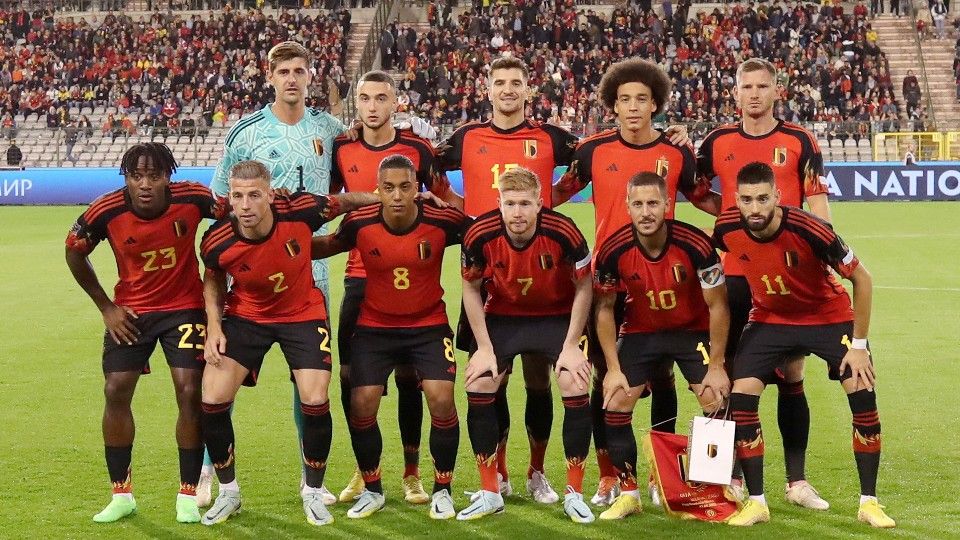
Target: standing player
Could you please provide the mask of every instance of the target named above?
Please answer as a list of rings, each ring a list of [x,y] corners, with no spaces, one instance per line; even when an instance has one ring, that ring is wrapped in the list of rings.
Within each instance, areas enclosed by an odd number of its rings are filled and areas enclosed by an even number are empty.
[[[320,238],[315,255],[327,255],[346,250],[358,255],[365,271],[366,295],[362,296],[355,328],[350,334],[352,401],[348,418],[352,443],[365,487],[346,516],[365,519],[385,505],[380,468],[383,441],[377,420],[380,401],[390,373],[396,366],[406,366],[422,383],[431,415],[430,445],[435,471],[430,518],[449,519],[455,516],[451,487],[459,440],[459,423],[454,397],[456,366],[451,332],[447,319],[440,276],[445,247],[461,243],[467,219],[462,212],[452,207],[442,209],[417,201],[419,186],[415,163],[405,156],[396,153],[384,159],[379,166],[377,189],[381,203],[352,213],[345,218],[328,249],[323,249]],[[375,87],[368,83],[360,86],[361,96]]]
[[[203,459],[199,412],[205,322],[202,307],[202,290],[194,241],[200,221],[215,217],[215,203],[206,187],[192,182],[169,182],[177,164],[168,147],[159,143],[143,143],[132,146],[122,155],[120,171],[127,186],[98,198],[76,222],[66,240],[66,261],[76,281],[101,311],[106,328],[102,364],[105,380],[105,405],[102,425],[107,466],[114,492],[112,502],[93,518],[98,522],[113,522],[136,511],[131,482],[131,462],[135,428],[130,404],[141,373],[150,373],[149,358],[159,341],[170,366],[178,407],[176,434],[180,465],[180,488],[176,504],[178,522],[200,522],[195,491]],[[108,239],[116,257],[119,276],[113,301],[105,293],[87,257],[100,242]]]
[[[815,354],[827,361],[831,377],[842,382],[853,417],[853,449],[860,482],[860,502],[858,519],[876,527],[890,528],[896,526],[876,500],[876,486],[881,450],[881,427],[874,388],[876,377],[867,344],[872,298],[872,278],[854,254],[826,222],[795,207],[781,206],[774,170],[765,163],[754,162],[744,167],[737,175],[736,207],[724,211],[718,218],[714,234],[717,245],[731,257],[750,263],[741,266],[753,297],[753,308],[740,340],[732,370],[733,387],[729,407],[736,425],[736,449],[750,496],[745,505],[729,519],[728,524],[744,526],[769,521],[769,513],[763,493],[763,464],[764,444],[758,412],[760,395],[774,371],[785,362],[796,361],[796,354]],[[853,283],[853,301],[833,275],[830,268]]]
[[[699,208],[715,215],[720,210],[707,195],[708,186],[696,184],[696,165],[693,149],[687,143],[677,144],[652,126],[652,118],[664,111],[669,102],[671,83],[665,72],[654,63],[638,59],[630,59],[616,63],[608,69],[601,80],[598,93],[605,106],[616,114],[619,126],[582,140],[576,148],[571,167],[558,184],[559,201],[564,201],[592,182],[595,211],[595,245],[601,245],[613,232],[631,222],[623,197],[628,181],[638,171],[654,171],[666,180],[666,194],[669,204],[665,209],[665,218],[672,219],[677,192],[681,192]],[[607,455],[604,424],[602,384],[605,366],[600,345],[591,329],[591,341],[587,351],[593,355],[593,365],[598,369],[591,398],[594,438],[601,478],[593,504],[610,505],[617,496],[617,474]],[[674,431],[677,412],[677,399],[672,369],[655,373],[650,383],[652,390],[651,424],[661,431]],[[622,302],[615,312],[622,313]]]
[[[575,522],[588,523],[594,520],[593,513],[583,500],[582,484],[591,431],[588,393],[590,367],[579,345],[591,304],[590,251],[584,238],[572,220],[543,206],[541,182],[532,171],[518,166],[500,175],[498,188],[500,209],[483,214],[467,231],[463,251],[463,294],[465,310],[478,345],[467,366],[468,427],[481,478],[481,490],[470,506],[460,512],[457,519],[470,520],[503,511],[504,503],[499,488],[494,460],[497,445],[498,421],[494,400],[501,374],[507,370],[517,354],[533,354],[554,365],[564,407],[563,438],[566,460],[567,482],[564,500],[565,513]],[[485,304],[482,298],[481,288],[487,292]]]
[[[257,161],[242,161],[231,167],[229,199],[234,215],[213,225],[205,235],[200,248],[207,271],[204,280],[204,297],[207,316],[207,331],[204,355],[209,365],[204,372],[201,422],[204,440],[221,484],[218,497],[202,521],[209,526],[224,521],[241,509],[240,491],[235,477],[234,434],[231,416],[233,401],[241,384],[248,378],[256,381],[264,356],[273,344],[279,342],[303,401],[300,406],[303,417],[302,455],[305,472],[303,505],[309,524],[323,525],[333,521],[324,504],[321,489],[333,431],[327,391],[330,375],[330,338],[325,298],[312,279],[309,250],[311,234],[335,215],[375,201],[373,194],[347,194],[329,197],[300,192],[289,199],[275,199],[268,168]],[[233,279],[231,290],[224,299],[227,274]]]
[[[773,112],[777,96],[776,69],[768,60],[751,58],[738,67],[735,96],[743,113],[741,123],[723,126],[710,133],[700,146],[698,161],[699,174],[706,183],[719,176],[720,195],[712,195],[721,210],[734,207],[738,171],[748,163],[759,160],[773,167],[782,204],[800,208],[805,200],[811,213],[829,223],[830,215],[826,186],[821,180],[823,173],[823,160],[814,136],[801,126],[777,120]],[[803,360],[787,363],[782,377],[767,382],[778,382],[778,422],[783,440],[787,476],[786,499],[791,503],[817,510],[826,510],[830,506],[805,479],[805,458],[810,422],[809,409],[803,387]],[[730,334],[727,344],[727,357],[733,360],[739,338],[751,308],[750,289],[744,277],[743,263],[731,257],[724,257],[724,263],[731,316]]]
[[[430,142],[407,131],[395,128],[392,121],[397,105],[395,82],[389,74],[381,71],[372,71],[361,76],[356,89],[356,106],[362,126],[358,137],[354,140],[343,134],[334,141],[331,175],[331,193],[338,193],[342,188],[349,192],[370,192],[378,189],[377,166],[389,155],[402,155],[410,159],[416,169],[417,187],[433,188],[439,195],[452,194],[445,182],[442,186],[433,186],[434,152]],[[419,455],[423,409],[418,377],[413,365],[399,364],[394,367],[398,395],[398,419],[405,464],[403,478],[405,501],[421,505],[429,501],[420,480]],[[366,286],[367,275],[359,249],[351,249],[347,264],[338,329],[341,398],[346,418],[351,418],[351,385],[350,380],[351,344]],[[340,494],[340,502],[351,501],[359,497],[364,488],[361,473],[357,470],[348,485]]]
[[[229,172],[234,164],[244,160],[256,160],[266,165],[271,174],[272,187],[286,189],[291,192],[304,191],[315,194],[329,194],[332,151],[334,139],[348,130],[341,121],[324,111],[306,107],[307,90],[313,77],[311,54],[298,42],[288,41],[277,44],[268,53],[268,81],[276,93],[274,102],[236,122],[226,137],[223,156],[214,175],[211,188],[215,194],[222,196],[227,193]],[[327,261],[315,261],[313,265],[314,280],[329,299]],[[300,410],[300,401],[294,385],[294,417],[301,440],[303,420]],[[201,498],[208,503],[210,496],[210,467],[206,467],[206,473],[202,481]],[[420,119],[411,119],[418,130],[425,135],[433,129]],[[336,497],[325,490],[325,499],[329,505],[336,501]]]
[[[504,56],[491,62],[488,80],[488,96],[493,108],[492,120],[482,122],[471,122],[459,128],[441,148],[440,168],[446,171],[460,169],[463,175],[463,199],[457,204],[470,216],[478,216],[497,208],[499,179],[506,171],[519,167],[528,168],[539,178],[544,205],[551,209],[555,204],[555,189],[552,183],[554,168],[570,163],[576,137],[559,127],[530,120],[524,115],[528,95],[528,68],[520,59]],[[530,449],[530,463],[527,476],[527,490],[538,503],[556,503],[560,498],[545,478],[543,465],[553,419],[553,405],[550,382],[549,362],[528,356],[521,359],[527,395],[525,420]],[[512,494],[506,461],[506,444],[509,432],[510,416],[506,394],[507,376],[496,394],[495,402],[500,430],[496,463],[501,480],[500,491],[505,495]],[[470,351],[472,338],[466,317],[462,315],[457,330],[457,348]],[[455,200],[455,194],[446,200]]]
[[[641,510],[636,476],[637,447],[632,424],[633,409],[647,380],[677,363],[705,413],[709,415],[722,408],[729,389],[729,380],[724,369],[724,353],[729,317],[721,262],[709,238],[699,228],[664,217],[672,205],[664,178],[652,172],[641,172],[632,177],[627,186],[627,206],[631,222],[613,232],[598,249],[596,276],[599,296],[596,303],[597,332],[607,365],[603,386],[606,433],[610,458],[619,472],[621,493],[612,506],[600,515],[600,519],[621,519]],[[618,340],[614,311],[618,290],[627,289],[626,309]]]

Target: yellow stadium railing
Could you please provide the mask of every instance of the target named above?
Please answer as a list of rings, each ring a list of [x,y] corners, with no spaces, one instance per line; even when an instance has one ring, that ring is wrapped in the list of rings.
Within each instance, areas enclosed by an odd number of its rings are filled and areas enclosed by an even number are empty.
[[[915,161],[932,161],[948,159],[945,152],[947,139],[946,134],[938,132],[889,132],[887,133],[875,133],[874,138],[873,153],[875,161],[902,161],[908,152],[913,155]]]

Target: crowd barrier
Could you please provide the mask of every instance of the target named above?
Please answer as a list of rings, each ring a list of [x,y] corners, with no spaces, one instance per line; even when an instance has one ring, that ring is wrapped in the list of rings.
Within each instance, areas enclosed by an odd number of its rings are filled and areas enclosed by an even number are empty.
[[[831,199],[839,201],[903,201],[960,200],[960,162],[936,162],[908,165],[897,163],[864,162],[860,163],[827,163],[824,181],[828,184]],[[89,204],[98,196],[122,186],[123,180],[116,168],[39,168],[35,169],[0,171],[0,205],[60,205]],[[176,173],[173,179],[197,181],[209,185],[215,170],[211,167],[182,167]],[[456,191],[462,193],[462,177],[459,171],[448,173],[451,184]],[[572,199],[575,203],[589,201],[592,187],[588,187]],[[564,170],[558,167],[555,178]]]

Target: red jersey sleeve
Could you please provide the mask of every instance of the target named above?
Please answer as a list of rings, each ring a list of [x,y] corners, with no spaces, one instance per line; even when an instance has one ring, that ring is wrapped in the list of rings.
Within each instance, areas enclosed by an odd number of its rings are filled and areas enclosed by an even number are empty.
[[[615,293],[622,289],[621,284],[621,277],[619,267],[619,260],[622,255],[630,246],[632,242],[632,225],[628,225],[619,229],[607,238],[598,249],[594,272],[594,287],[596,291],[605,294]]]
[[[694,202],[702,200],[709,192],[711,187],[709,180],[703,180],[698,174],[698,164],[692,145],[687,145],[680,148],[682,159],[682,167],[678,182],[678,191],[684,195],[689,201]]]
[[[461,169],[464,139],[466,134],[476,122],[469,122],[456,130],[440,147],[444,149],[438,156],[437,162],[439,171],[449,171]]]
[[[490,233],[500,230],[501,219],[499,211],[495,210],[480,216],[467,228],[464,238],[461,253],[461,276],[468,281],[473,281],[485,277],[487,269],[487,258],[485,254],[485,245],[491,237]]]
[[[336,194],[342,192],[345,186],[345,179],[342,170],[341,155],[340,151],[342,147],[349,139],[341,135],[334,140],[332,151],[332,159],[330,171],[329,194]]]
[[[544,209],[543,224],[550,224],[549,231],[553,231],[562,250],[564,259],[573,269],[576,280],[589,275],[591,270],[591,253],[584,236],[571,218],[552,210]]]
[[[831,267],[840,275],[849,280],[860,263],[852,249],[835,233],[828,223],[811,214],[793,209],[789,209],[788,225],[798,233],[810,246],[815,255],[823,262]]]
[[[65,243],[67,247],[84,255],[91,253],[100,242],[107,238],[107,226],[111,219],[124,209],[125,201],[123,190],[122,189],[104,195],[93,202],[82,215],[78,217],[68,233]]]
[[[554,161],[556,166],[567,166],[573,161],[575,149],[578,138],[565,129],[551,124],[542,124],[542,127],[550,137],[553,149]]]
[[[234,238],[232,223],[228,220],[224,219],[213,224],[203,235],[200,246],[200,252],[201,258],[206,268],[214,270],[223,270],[220,261],[220,256],[229,245],[230,241]]]
[[[801,153],[798,162],[798,177],[802,179],[803,187],[803,194],[805,198],[810,196],[828,193],[828,186],[823,180],[825,175],[823,157],[816,140],[812,137],[810,133],[805,130],[801,136]]]

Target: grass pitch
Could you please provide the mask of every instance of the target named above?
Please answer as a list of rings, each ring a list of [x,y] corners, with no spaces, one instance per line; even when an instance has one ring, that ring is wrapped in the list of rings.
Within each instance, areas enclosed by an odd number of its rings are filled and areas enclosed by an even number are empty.
[[[426,506],[414,507],[403,502],[400,481],[402,462],[395,418],[395,390],[383,401],[381,419],[384,441],[383,471],[388,504],[384,510],[365,520],[346,519],[346,504],[331,508],[337,522],[320,530],[305,523],[297,490],[300,475],[288,377],[278,348],[270,352],[258,388],[241,390],[235,412],[239,480],[244,492],[244,513],[218,527],[177,525],[173,508],[178,482],[173,389],[162,356],[154,356],[152,375],[142,378],[133,404],[138,431],[134,449],[133,478],[139,509],[136,515],[113,525],[96,525],[90,518],[110,500],[99,425],[103,402],[100,363],[102,321],[91,302],[73,281],[63,261],[63,239],[80,207],[0,207],[0,374],[0,472],[0,538],[160,537],[165,538],[270,538],[310,536],[388,538],[464,535],[483,538],[611,538],[636,536],[755,537],[766,535],[832,538],[883,535],[917,538],[960,538],[960,506],[957,502],[960,420],[955,399],[960,373],[957,333],[960,316],[960,220],[955,203],[839,203],[833,205],[836,227],[874,275],[875,289],[871,342],[879,372],[879,406],[885,439],[878,493],[899,528],[881,533],[856,522],[858,487],[851,449],[849,410],[839,385],[827,380],[823,362],[810,358],[805,384],[813,414],[807,475],[832,506],[823,514],[787,505],[783,499],[783,463],[775,411],[776,389],[765,393],[761,407],[767,445],[766,485],[773,523],[746,530],[670,519],[645,499],[645,513],[617,523],[572,524],[557,505],[545,507],[522,497],[507,498],[507,514],[469,523],[430,521]],[[355,466],[335,384],[331,386],[335,431],[326,484],[338,493]],[[510,387],[513,423],[509,452],[514,489],[522,492],[528,450],[523,431],[524,392],[519,378]],[[462,435],[454,489],[458,510],[468,502],[461,492],[479,484],[465,427],[466,399],[458,387]],[[561,434],[562,409],[556,389],[557,404],[546,472],[559,492],[563,485]],[[448,250],[444,278],[451,321],[459,307],[458,249]],[[112,287],[116,268],[106,243],[92,257],[105,288]],[[333,321],[337,315],[345,255],[331,261]],[[567,204],[559,209],[575,217],[585,232],[593,231],[592,206]],[[695,399],[681,390],[679,432],[695,412]],[[710,218],[683,204],[678,217],[709,227]],[[424,427],[421,464],[428,490],[432,471]],[[590,496],[596,486],[596,470],[591,456],[585,489]],[[649,402],[641,401],[635,416],[642,427],[648,424]]]

